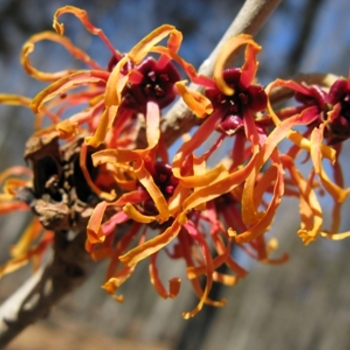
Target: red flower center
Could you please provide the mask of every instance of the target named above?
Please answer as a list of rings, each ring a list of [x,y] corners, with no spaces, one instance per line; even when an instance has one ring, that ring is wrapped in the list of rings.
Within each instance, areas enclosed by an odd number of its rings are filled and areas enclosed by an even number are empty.
[[[123,96],[123,107],[145,113],[147,102],[152,101],[157,103],[160,109],[164,108],[174,101],[176,94],[174,88],[175,83],[180,80],[180,75],[173,63],[166,59],[160,58],[157,62],[154,58],[148,57],[138,66],[133,69],[142,76],[138,83],[129,83],[125,88],[122,94]]]
[[[234,89],[234,94],[230,96],[224,94],[217,89],[213,89],[211,88],[206,90],[206,95],[212,103],[215,110],[219,110],[222,115],[221,121],[217,126],[217,130],[226,133],[227,135],[231,135],[235,133],[243,127],[243,123],[244,115],[248,109],[253,112],[257,112],[266,108],[267,102],[267,96],[262,86],[258,85],[251,85],[245,88],[241,83],[241,70],[236,68],[234,69],[228,69],[223,72],[224,79],[228,86]]]

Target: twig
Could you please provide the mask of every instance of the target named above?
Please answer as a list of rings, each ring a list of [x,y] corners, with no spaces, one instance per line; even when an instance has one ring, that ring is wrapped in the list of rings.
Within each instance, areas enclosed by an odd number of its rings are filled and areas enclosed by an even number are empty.
[[[221,48],[228,40],[237,35],[243,33],[254,35],[256,34],[268,18],[282,1],[283,0],[246,0],[246,1],[240,11],[211,54],[202,64],[199,69],[198,73],[209,77],[213,75],[214,66]],[[165,116],[162,126],[162,133],[165,135],[164,140],[169,147],[179,136],[181,134],[189,131],[192,127],[200,122],[199,118],[196,118],[184,103],[180,100],[176,103],[175,103]],[[236,56],[231,56],[227,63],[231,65],[236,58]],[[196,85],[192,84],[190,87],[195,90],[200,91],[202,90]]]

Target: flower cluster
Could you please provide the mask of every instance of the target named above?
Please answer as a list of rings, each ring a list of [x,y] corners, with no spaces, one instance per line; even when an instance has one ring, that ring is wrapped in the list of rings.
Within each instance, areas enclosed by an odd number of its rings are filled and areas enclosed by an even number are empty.
[[[35,219],[12,251],[13,259],[0,268],[0,275],[10,272],[32,259],[38,264],[53,238],[61,230],[86,230],[86,249],[94,260],[109,259],[110,263],[103,288],[119,302],[123,298],[114,294],[131,275],[140,261],[149,258],[150,281],[160,296],[174,298],[180,290],[181,278],[174,276],[169,279],[169,289],[165,287],[159,276],[157,265],[158,254],[162,251],[171,259],[183,259],[187,266],[187,275],[200,301],[194,309],[183,314],[185,318],[193,317],[206,304],[221,306],[224,302],[209,299],[209,293],[214,282],[232,286],[248,273],[232,256],[233,247],[240,249],[254,259],[267,263],[282,263],[288,257],[271,255],[277,248],[276,238],[266,238],[283,197],[295,197],[299,199],[300,223],[298,234],[306,245],[319,237],[339,239],[349,236],[350,232],[339,233],[340,209],[350,190],[344,187],[339,157],[342,142],[350,136],[350,79],[328,75],[310,84],[304,82],[276,80],[265,88],[255,82],[258,66],[257,56],[261,48],[250,35],[242,34],[228,41],[219,54],[212,77],[203,77],[178,54],[183,35],[171,25],[163,25],[146,36],[127,53],[117,51],[102,31],[91,23],[85,11],[70,5],[57,10],[54,16],[54,32],[44,32],[31,37],[22,49],[22,63],[28,75],[50,84],[33,98],[13,95],[0,95],[2,103],[24,105],[35,112],[35,131],[27,146],[25,156],[32,168],[16,167],[7,170],[0,175],[3,192],[0,196],[0,212],[4,214],[12,211],[30,209],[35,213]],[[75,15],[90,33],[99,37],[112,54],[107,67],[102,67],[64,36],[64,25],[58,21],[60,16],[67,13]],[[35,44],[48,39],[60,44],[85,65],[87,69],[44,72],[34,67],[29,59]],[[167,119],[162,112],[177,98],[183,101],[198,119],[197,127],[190,135],[176,132],[183,141],[173,158],[169,157],[169,135],[163,131],[162,124]],[[333,221],[329,230],[324,229],[322,205],[319,196],[329,194],[334,201]],[[240,46],[246,47],[243,67],[225,68],[228,57]],[[281,97],[290,99],[289,107],[276,109],[276,90],[287,92]],[[309,162],[312,170],[307,175],[298,168],[302,162]],[[200,85],[202,93],[189,87],[188,81]],[[325,169],[325,160],[330,160],[331,176]],[[290,140],[289,148],[279,146],[282,140]],[[218,159],[217,152],[225,152],[225,157]],[[227,266],[227,273],[220,272],[221,266]]]

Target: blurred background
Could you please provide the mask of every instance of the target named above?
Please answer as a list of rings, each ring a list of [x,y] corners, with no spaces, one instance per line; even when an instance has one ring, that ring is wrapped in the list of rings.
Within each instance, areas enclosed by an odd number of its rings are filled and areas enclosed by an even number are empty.
[[[105,265],[98,266],[94,274],[81,289],[66,297],[48,317],[25,331],[8,348],[13,350],[56,349],[132,349],[267,350],[350,349],[350,270],[350,240],[331,242],[319,240],[306,248],[296,235],[298,224],[298,204],[292,200],[285,200],[272,229],[273,233],[280,241],[280,252],[290,253],[290,261],[283,265],[271,266],[254,263],[249,266],[250,274],[234,288],[216,287],[213,294],[227,299],[227,304],[222,310],[206,306],[194,319],[186,321],[181,318],[181,312],[193,308],[197,300],[189,285],[185,282],[176,300],[160,300],[149,281],[147,264],[141,264],[122,291],[125,297],[125,304],[116,304],[100,287],[104,278]],[[347,76],[350,65],[350,9],[348,0],[285,0],[261,30],[256,39],[263,47],[260,59],[259,81],[266,84],[277,77],[288,78],[299,72],[329,72]],[[151,0],[71,0],[70,4],[87,9],[92,23],[101,28],[120,51],[127,51],[141,38],[160,24],[171,23],[183,32],[184,40],[180,53],[197,67],[207,57],[238,12],[244,1],[236,0],[181,0],[173,1]],[[43,86],[26,76],[19,62],[20,47],[30,35],[43,30],[51,30],[53,11],[67,3],[61,0],[0,0],[0,92],[15,93],[33,97]],[[25,142],[32,132],[33,117],[26,109],[0,106],[0,171],[14,164],[24,164],[22,157]],[[73,16],[62,17],[66,25],[66,34],[77,44],[102,64],[108,64],[109,53],[96,37],[89,34]],[[7,248],[14,243],[29,220],[27,216],[16,214],[0,220],[0,265],[8,258]],[[74,65],[73,61],[60,47],[48,44],[37,46],[33,61],[44,70],[52,70]],[[0,303],[28,277],[31,268],[26,268],[0,280]],[[184,278],[184,266],[165,260],[163,266],[173,276],[180,275]],[[347,156],[350,145],[347,141],[343,155],[346,183],[350,186],[349,163]],[[345,205],[342,230],[350,230],[349,205]]]

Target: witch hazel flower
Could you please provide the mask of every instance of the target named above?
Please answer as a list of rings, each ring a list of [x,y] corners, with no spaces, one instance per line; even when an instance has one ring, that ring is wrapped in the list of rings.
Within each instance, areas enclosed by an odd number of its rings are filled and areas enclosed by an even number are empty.
[[[245,128],[245,120],[250,118],[250,114],[264,110],[267,104],[267,96],[262,86],[258,85],[248,85],[248,87],[244,86],[241,81],[242,75],[242,71],[237,68],[223,70],[224,83],[235,91],[232,95],[225,95],[218,89],[210,88],[206,89],[205,94],[208,99],[212,102],[214,110],[219,110],[222,115],[222,119],[217,126],[217,130],[227,134],[229,136]]]
[[[23,49],[23,62],[28,72],[38,79],[52,83],[33,99],[8,97],[8,101],[32,107],[37,114],[36,125],[38,129],[32,141],[66,139],[66,145],[56,149],[58,159],[75,146],[74,158],[64,161],[71,166],[70,170],[78,180],[76,194],[80,198],[83,190],[89,192],[82,197],[87,203],[90,216],[86,224],[87,234],[86,249],[94,260],[111,259],[103,289],[120,301],[123,297],[113,294],[131,276],[140,260],[149,259],[150,279],[160,296],[173,299],[180,291],[181,282],[179,277],[169,278],[169,289],[165,288],[159,276],[156,257],[163,249],[171,259],[183,259],[187,266],[187,275],[200,301],[194,309],[183,314],[186,319],[195,316],[205,304],[223,306],[224,300],[210,300],[209,293],[214,282],[233,285],[248,273],[231,256],[232,246],[236,244],[254,258],[261,261],[273,262],[268,256],[274,246],[265,242],[263,235],[271,222],[281,193],[281,175],[275,185],[272,180],[278,175],[276,166],[264,176],[259,176],[257,152],[263,145],[266,134],[264,124],[257,118],[265,107],[266,98],[262,87],[253,84],[257,65],[255,58],[258,46],[247,36],[236,38],[241,45],[247,44],[246,62],[241,69],[234,69],[223,73],[224,82],[198,76],[194,69],[177,54],[180,36],[173,27],[165,25],[154,31],[125,55],[114,50],[103,33],[90,23],[84,11],[71,7],[66,7],[56,12],[54,23],[59,35],[47,33],[32,37]],[[195,113],[205,120],[196,133],[179,148],[171,164],[163,143],[159,126],[162,109],[174,100],[176,94],[193,104]],[[99,35],[113,54],[107,69],[103,69],[61,35],[64,27],[56,21],[65,12],[74,13],[91,33]],[[75,56],[90,66],[90,70],[70,70],[53,73],[40,72],[31,65],[29,58],[36,42],[49,39],[61,43]],[[258,222],[247,223],[242,220],[241,201],[252,194],[243,185],[253,170],[262,185],[256,186],[252,180],[247,187],[259,191],[258,202],[262,202],[263,193],[275,187],[275,200],[269,205],[262,204],[268,214],[259,216]],[[220,164],[210,169],[206,164],[227,137],[235,139],[229,166]],[[66,180],[62,181],[62,172],[58,171],[45,180],[44,191],[52,206],[62,205],[57,196],[61,185],[66,186]],[[191,80],[207,88],[207,97],[188,91],[171,60],[176,61],[188,74]],[[133,144],[137,119],[140,114],[145,118],[147,147],[139,150]],[[215,132],[219,138],[199,157],[193,153]],[[70,109],[88,103],[89,107],[63,120]],[[42,129],[39,124],[46,115],[52,120],[52,126]],[[170,34],[168,46],[153,46],[160,40]],[[43,248],[52,242],[54,233],[44,235]],[[218,273],[218,268],[226,264],[231,274]],[[146,56],[151,50],[161,55],[158,60]],[[124,225],[130,228],[119,238],[117,232]],[[236,129],[229,124],[237,119],[240,124]],[[64,198],[71,202],[71,194],[63,191]],[[34,192],[39,179],[37,174],[33,180]],[[225,90],[229,87],[236,89],[236,95]],[[51,222],[41,221],[44,227],[50,228]],[[148,238],[151,230],[158,232],[152,238]],[[200,280],[203,276],[207,279],[204,288]],[[36,255],[36,249],[23,262]],[[171,244],[175,247],[173,253],[168,249]],[[68,222],[63,216],[62,225]],[[26,248],[33,242],[29,239]],[[224,199],[226,207],[220,204]],[[211,230],[206,230],[209,222]]]
[[[214,280],[227,284],[233,284],[247,273],[229,256],[232,246],[237,239],[226,226],[235,223],[230,220],[220,222],[221,210],[213,204],[223,196],[229,196],[232,191],[241,187],[248,175],[254,168],[257,159],[249,147],[234,161],[228,169],[222,164],[207,170],[206,162],[220,145],[224,137],[230,136],[221,132],[216,142],[200,156],[195,156],[193,152],[204,143],[211,134],[217,133],[217,126],[223,122],[232,105],[233,97],[227,96],[229,109],[220,102],[216,107],[207,97],[196,94],[188,89],[183,81],[175,84],[180,94],[204,121],[197,131],[177,151],[172,164],[168,162],[167,157],[162,152],[163,162],[156,159],[157,148],[141,155],[139,150],[106,149],[95,153],[92,158],[95,165],[106,164],[114,164],[115,169],[121,168],[121,164],[132,161],[133,165],[127,178],[135,179],[133,190],[124,194],[114,202],[101,202],[95,209],[89,222],[87,249],[97,258],[113,255],[110,272],[104,287],[111,295],[128,279],[139,261],[149,257],[150,264],[151,280],[162,297],[174,297],[180,285],[178,279],[169,280],[169,293],[165,289],[159,279],[155,264],[157,254],[171,243],[177,247],[176,254],[169,257],[184,259],[188,266],[189,275],[200,301],[193,311],[183,314],[185,318],[194,316],[206,303],[218,306],[223,305],[221,301],[212,301],[207,297]],[[269,206],[268,214],[259,226],[249,228],[243,224],[244,229],[238,231],[259,231],[254,237],[239,244],[248,251],[251,256],[259,260],[268,262],[269,249],[262,237],[272,219],[278,199]],[[266,107],[266,96],[261,86],[240,86],[239,108],[235,112],[243,120],[245,116],[252,119],[249,123],[255,123],[253,114]],[[113,236],[116,226],[131,219],[134,221],[129,237],[134,236],[137,229],[144,238],[148,229],[155,229],[159,232],[156,237],[147,240],[141,239],[135,248],[129,250],[123,245],[124,251],[118,249],[118,260],[110,244],[115,240],[108,235]],[[201,228],[206,221],[213,225],[211,239],[219,255],[218,259],[212,259],[205,231]],[[192,74],[193,81],[207,85],[213,92],[216,85],[215,81]],[[248,141],[244,132],[238,132],[235,152]],[[225,263],[235,276],[222,276],[215,270]],[[266,136],[263,132],[259,124],[251,134],[258,135],[257,130],[263,135],[257,139],[256,150]],[[199,278],[203,274],[207,277],[207,282],[204,290],[200,287]],[[111,217],[103,224],[103,218],[112,209]],[[245,69],[254,70],[254,64],[245,64]],[[267,181],[265,185],[259,187],[262,192],[271,184]],[[236,210],[237,222],[241,221],[240,210]],[[245,37],[249,44],[256,45],[249,37]],[[240,202],[241,196],[237,203],[227,207],[233,209]],[[117,269],[119,259],[125,266]],[[273,172],[261,180],[270,179]],[[253,58],[249,48],[247,56]],[[129,245],[135,239],[130,238]],[[215,215],[215,208],[219,211]],[[248,247],[244,244],[249,241]],[[238,80],[234,83],[241,84]],[[242,167],[247,160],[247,165]]]
[[[181,76],[172,61],[174,60],[191,76],[195,76],[195,69],[177,54],[183,35],[171,25],[163,25],[144,38],[127,53],[121,53],[115,49],[102,30],[92,25],[85,11],[71,6],[67,6],[57,10],[54,16],[54,27],[57,33],[46,32],[32,36],[24,46],[22,53],[22,62],[27,72],[38,80],[52,82],[49,86],[36,95],[30,106],[36,114],[37,135],[43,135],[53,132],[57,133],[61,139],[69,140],[82,133],[86,135],[81,154],[81,167],[87,182],[101,198],[113,200],[116,194],[114,190],[107,192],[98,187],[89,174],[86,163],[88,146],[96,148],[102,145],[105,150],[104,156],[118,157],[122,162],[144,157],[155,150],[161,141],[159,128],[161,117],[161,111],[175,99],[177,91],[174,87]],[[64,36],[64,25],[58,21],[61,16],[67,13],[75,15],[89,32],[100,37],[112,55],[107,68],[103,68]],[[66,48],[73,56],[87,65],[90,69],[68,70],[51,73],[43,72],[33,67],[29,58],[37,43],[44,40],[54,41]],[[146,149],[135,150],[135,144],[140,117],[143,119],[146,131]],[[54,122],[52,126],[40,129],[40,122],[46,115]],[[168,36],[167,46],[156,45]],[[152,52],[160,54],[158,60],[147,55]],[[82,110],[71,114],[70,110],[82,106]]]
[[[342,205],[350,193],[350,188],[344,188],[344,182],[339,157],[342,146],[341,142],[346,140],[349,136],[347,132],[348,114],[349,85],[348,80],[328,75],[322,85],[311,85],[278,79],[270,84],[266,91],[270,93],[276,86],[289,89],[295,92],[295,100],[300,103],[276,112],[269,104],[269,111],[276,125],[276,130],[281,129],[287,130],[285,136],[291,140],[293,144],[289,150],[282,158],[285,167],[299,192],[300,200],[301,227],[298,233],[306,245],[320,236],[335,239],[341,239],[349,236],[349,232],[338,233],[340,222],[340,212]],[[323,225],[323,210],[316,193],[319,185],[333,199],[332,221],[330,230],[324,230]],[[308,181],[297,168],[296,159],[302,150],[306,151],[312,163],[312,169]],[[326,167],[331,168],[333,180],[329,177],[323,164],[323,159],[328,159],[331,163]],[[292,130],[297,126],[305,128],[303,132]],[[319,179],[320,185],[313,180],[316,175]]]
[[[278,79],[265,88],[256,82],[258,66],[257,56],[261,48],[249,34],[238,35],[227,42],[219,53],[212,78],[199,75],[191,64],[185,61],[179,53],[183,35],[173,26],[166,24],[157,28],[134,45],[129,52],[121,53],[114,47],[102,30],[92,25],[85,10],[65,5],[54,14],[54,32],[45,32],[33,35],[23,47],[21,59],[27,73],[49,85],[32,98],[14,95],[0,95],[0,102],[28,107],[35,113],[35,132],[29,141],[25,155],[31,169],[16,166],[0,174],[0,213],[31,209],[36,217],[11,252],[13,258],[0,269],[0,275],[11,272],[31,260],[37,268],[45,252],[60,233],[71,230],[86,233],[85,249],[94,260],[109,260],[105,282],[102,287],[118,301],[124,301],[118,290],[131,277],[140,261],[148,261],[150,281],[161,298],[175,298],[181,290],[181,276],[169,276],[167,288],[160,276],[158,258],[162,252],[170,259],[185,261],[187,276],[199,301],[192,310],[182,313],[185,319],[193,317],[206,305],[222,307],[226,300],[212,300],[209,295],[214,283],[232,286],[245,277],[247,272],[232,256],[232,249],[240,249],[253,259],[266,263],[281,263],[287,260],[287,255],[275,256],[278,241],[268,234],[282,200],[285,196],[298,197],[301,217],[298,234],[306,244],[320,236],[335,239],[347,237],[349,233],[337,233],[340,222],[340,208],[350,192],[345,188],[339,159],[342,142],[350,136],[350,79],[336,78],[331,83],[311,85]],[[177,98],[182,99],[199,119],[199,126],[189,135],[181,135],[182,142],[171,160],[161,126],[163,111]],[[110,60],[105,68],[64,36],[64,26],[59,20],[63,14],[73,14],[92,35],[98,36],[109,50]],[[29,59],[36,45],[46,39],[60,44],[75,58],[84,63],[85,69],[68,69],[51,73],[35,68]],[[323,229],[323,210],[317,195],[322,189],[334,199],[332,228],[328,231]],[[287,88],[294,97],[294,104],[289,108],[276,109],[271,97],[275,87]],[[225,68],[230,55],[243,45],[245,49],[244,61],[241,67]],[[299,156],[306,152],[312,168],[308,177],[299,168]],[[191,82],[200,86],[204,92],[192,91],[181,77],[181,70]],[[278,145],[287,138],[293,145],[284,153]],[[332,179],[328,176],[323,163],[324,158],[331,161]],[[218,160],[217,153],[222,152],[225,156]],[[139,140],[144,128],[144,140]]]
[[[140,110],[147,115],[147,101],[159,109],[161,109],[172,102],[176,95],[172,90],[172,86],[179,78],[179,74],[168,58],[163,55],[158,61],[149,57],[145,57],[156,44],[167,36],[171,36],[168,44],[174,51],[178,50],[181,40],[181,35],[173,26],[165,25],[154,31],[136,45],[126,54],[119,53],[112,45],[102,31],[91,24],[85,11],[71,6],[67,6],[56,11],[54,18],[54,26],[58,34],[50,32],[31,38],[25,46],[23,52],[23,61],[26,68],[33,76],[40,80],[50,80],[55,81],[34,98],[32,105],[35,112],[40,111],[44,103],[51,102],[48,106],[57,108],[61,104],[72,106],[83,103],[88,103],[91,107],[86,111],[75,114],[55,126],[56,130],[60,131],[62,136],[67,138],[78,132],[78,127],[83,124],[87,126],[91,135],[87,144],[96,147],[105,140],[107,133],[113,126],[114,132],[113,137],[120,137],[121,128]],[[67,48],[74,56],[90,66],[92,70],[68,70],[50,74],[38,71],[31,66],[28,55],[34,50],[34,43],[45,39],[55,41]],[[76,47],[64,36],[64,25],[58,22],[59,17],[66,13],[73,13],[91,33],[99,36],[113,54],[107,69],[103,69],[86,54]],[[78,87],[83,87],[87,91],[77,95],[72,92]],[[59,108],[60,114],[66,109]]]
[[[272,223],[284,192],[284,173],[277,149],[280,139],[269,135],[269,129],[273,124],[270,118],[266,116],[267,96],[262,86],[255,84],[255,80],[258,64],[256,57],[261,48],[253,40],[250,35],[239,35],[228,42],[220,52],[214,72],[214,82],[204,82],[206,98],[210,101],[213,111],[204,121],[188,142],[181,146],[174,159],[173,165],[174,173],[180,180],[180,184],[186,187],[194,186],[199,188],[184,203],[190,202],[192,198],[197,205],[202,204],[242,186],[243,190],[240,200],[242,218],[247,230],[238,234],[234,228],[227,231],[230,235],[234,236],[237,243],[246,243],[264,234]],[[200,164],[200,159],[204,162],[215,149],[219,148],[224,138],[234,136],[234,142],[231,153],[227,159],[231,166],[227,167],[222,163],[213,168],[203,172],[201,178],[192,175],[195,168],[187,175],[179,169],[182,164],[190,162],[192,153],[217,131],[219,131],[218,138],[206,155],[196,159],[196,164]],[[242,45],[246,45],[245,62],[240,69],[224,69],[225,62],[231,53]],[[267,191],[272,191],[272,198],[265,211],[259,211],[263,198],[263,194]],[[183,94],[184,99],[195,113],[200,109],[196,107],[201,102],[199,98],[192,100]],[[261,169],[271,161],[268,171],[261,174]]]

